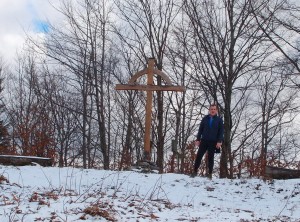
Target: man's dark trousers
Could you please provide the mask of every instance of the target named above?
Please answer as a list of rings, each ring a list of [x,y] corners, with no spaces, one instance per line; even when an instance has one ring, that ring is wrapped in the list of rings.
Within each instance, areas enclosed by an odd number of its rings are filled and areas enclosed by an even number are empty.
[[[208,154],[208,164],[209,174],[212,174],[214,163],[214,155],[216,147],[217,141],[213,141],[201,140],[194,166],[194,172],[197,172],[199,167],[201,163],[201,161],[203,157],[207,150]]]

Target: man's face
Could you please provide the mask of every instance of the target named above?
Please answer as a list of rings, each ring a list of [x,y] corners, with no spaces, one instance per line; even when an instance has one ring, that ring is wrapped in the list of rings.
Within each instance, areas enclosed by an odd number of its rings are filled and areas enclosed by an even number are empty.
[[[218,111],[216,106],[210,106],[209,110],[209,114],[212,116],[216,115]]]

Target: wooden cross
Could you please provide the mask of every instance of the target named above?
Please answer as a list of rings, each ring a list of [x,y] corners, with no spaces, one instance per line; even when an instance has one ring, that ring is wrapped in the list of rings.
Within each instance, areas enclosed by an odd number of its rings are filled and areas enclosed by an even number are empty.
[[[115,88],[117,90],[135,90],[146,91],[147,95],[146,106],[145,131],[144,138],[144,161],[151,161],[150,152],[150,148],[151,122],[152,106],[153,96],[152,98],[153,91],[181,91],[181,92],[185,91],[185,87],[181,86],[176,86],[172,85],[171,81],[165,73],[155,68],[155,59],[151,57],[148,61],[148,67],[140,71],[133,75],[127,84],[117,84]],[[166,85],[153,85],[154,74],[160,76],[166,83]],[[143,75],[147,75],[147,85],[140,85],[136,83],[137,79]]]

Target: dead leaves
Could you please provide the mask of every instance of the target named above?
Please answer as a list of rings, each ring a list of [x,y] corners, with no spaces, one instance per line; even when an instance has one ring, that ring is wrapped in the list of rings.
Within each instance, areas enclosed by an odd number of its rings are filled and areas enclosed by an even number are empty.
[[[9,182],[9,180],[5,177],[2,175],[0,175],[0,184],[10,183]]]
[[[50,206],[50,201],[49,201],[50,199],[57,200],[58,198],[58,194],[55,193],[50,191],[51,192],[40,193],[34,192],[29,199],[29,202],[38,202],[39,205],[45,205]]]
[[[109,221],[117,221],[114,217],[110,215],[110,214],[107,210],[103,209],[102,210],[99,206],[95,205],[92,205],[94,206],[90,206],[84,209],[84,211],[82,212],[86,213],[79,218],[83,220],[87,219],[86,218],[86,215],[90,215],[94,217],[97,216],[104,218]]]
[[[149,219],[155,220],[159,218],[159,217],[153,214],[154,213],[147,214],[143,213],[142,215],[142,213],[138,213],[138,215],[140,215],[143,219],[147,218],[151,218]]]

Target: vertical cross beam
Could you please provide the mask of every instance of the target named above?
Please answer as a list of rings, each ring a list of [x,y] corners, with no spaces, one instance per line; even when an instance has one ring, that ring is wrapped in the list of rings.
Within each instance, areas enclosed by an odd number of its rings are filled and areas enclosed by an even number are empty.
[[[144,160],[149,161],[151,160],[150,155],[151,143],[150,139],[151,133],[151,123],[152,109],[153,95],[152,97],[153,92],[149,90],[150,91],[147,91],[146,110],[145,126],[144,143]],[[153,84],[153,72],[155,63],[155,59],[150,59],[148,60],[147,77],[147,86],[151,87]]]
[[[151,57],[148,61],[148,65],[145,69],[140,71],[133,75],[127,84],[117,84],[115,90],[135,90],[146,91],[146,112],[145,123],[144,146],[144,155],[143,160],[149,162],[151,161],[151,139],[150,141],[151,135],[151,129],[152,109],[153,95],[153,91],[181,91],[181,92],[185,91],[185,86],[176,86],[172,85],[171,81],[166,74],[159,70],[155,68],[155,59]],[[166,85],[154,85],[154,74],[161,76],[166,83]],[[143,75],[147,75],[147,85],[141,85],[136,83],[137,79]]]

